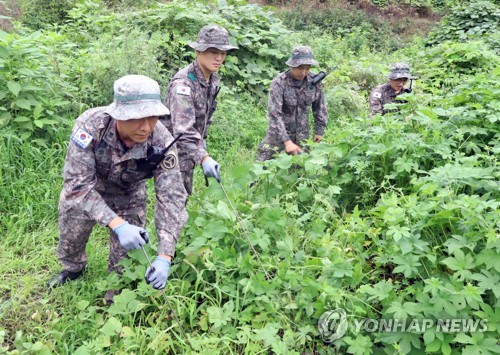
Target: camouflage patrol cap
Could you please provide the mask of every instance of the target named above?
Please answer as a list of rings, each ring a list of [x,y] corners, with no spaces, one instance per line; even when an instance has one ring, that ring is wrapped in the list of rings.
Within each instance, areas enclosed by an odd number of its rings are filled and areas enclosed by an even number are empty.
[[[127,75],[122,77],[114,82],[114,102],[106,108],[105,112],[117,120],[124,120],[137,119],[154,116],[162,116],[171,114],[167,107],[163,105],[161,101],[160,88],[156,81],[143,75]]]
[[[314,60],[313,54],[311,48],[306,46],[296,46],[292,51],[291,56],[286,63],[290,67],[298,67],[301,65],[318,65],[318,62]]]
[[[413,79],[412,75],[410,73],[410,68],[408,64],[406,63],[393,63],[390,68],[390,72],[388,76],[390,80],[395,80],[401,78]]]
[[[226,51],[238,49],[239,47],[233,46],[229,43],[228,34],[227,30],[217,25],[207,25],[200,30],[198,34],[197,42],[189,42],[188,45],[194,49],[202,52],[210,48],[216,48],[223,51]]]

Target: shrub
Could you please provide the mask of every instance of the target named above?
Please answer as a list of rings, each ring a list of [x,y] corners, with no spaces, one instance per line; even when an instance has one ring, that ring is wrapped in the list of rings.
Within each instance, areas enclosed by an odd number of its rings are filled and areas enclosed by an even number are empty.
[[[68,12],[75,4],[76,0],[60,0],[56,1],[50,0],[21,0],[21,7],[22,15],[20,19],[25,25],[35,30],[45,28],[51,24],[62,24],[67,18]]]
[[[64,75],[58,70],[59,56],[53,52],[68,50],[64,37],[51,33],[44,34],[37,32],[30,34],[10,34],[0,31],[0,127],[6,126],[15,131],[23,140],[30,137],[41,144],[51,139],[52,134],[61,126],[65,125],[63,115],[71,111],[71,103],[65,99],[72,89],[66,85],[62,78]],[[3,135],[9,135],[10,131],[3,131]]]
[[[491,1],[483,0],[474,0],[455,7],[449,15],[445,17],[436,30],[429,35],[428,45],[434,45],[447,40],[453,40],[462,42],[471,39],[476,39],[480,37],[490,36],[496,33],[500,30],[500,8],[498,4]]]
[[[69,24],[63,27],[63,31],[74,36],[82,45],[106,34],[118,34],[125,28],[142,33],[147,37],[154,36],[159,45],[159,51],[156,56],[157,60],[161,65],[161,69],[168,79],[180,68],[188,64],[194,57],[194,50],[187,47],[187,43],[196,39],[198,31],[204,26],[211,23],[219,24],[228,30],[231,42],[239,47],[237,56],[228,56],[220,74],[225,76],[224,83],[231,83],[243,89],[262,92],[279,71],[280,64],[290,51],[290,44],[282,39],[288,32],[279,19],[270,12],[256,5],[217,5],[186,1],[159,3],[151,8],[125,13],[100,11],[100,2],[88,1],[71,10]]]
[[[320,9],[312,8],[308,6],[296,6],[289,9],[283,10],[278,14],[289,27],[297,31],[312,30],[320,29],[316,32],[325,32],[334,36],[338,36],[349,41],[351,49],[357,54],[365,47],[379,51],[391,51],[402,46],[403,42],[397,32],[391,28],[388,22],[373,14],[370,14],[363,10],[357,9],[353,6],[344,6],[336,6]]]
[[[464,81],[463,76],[472,75],[491,70],[500,64],[498,56],[486,45],[484,41],[465,42],[464,43],[448,41],[441,43],[419,55],[423,59],[430,64],[418,69],[426,81],[439,88],[450,88]]]

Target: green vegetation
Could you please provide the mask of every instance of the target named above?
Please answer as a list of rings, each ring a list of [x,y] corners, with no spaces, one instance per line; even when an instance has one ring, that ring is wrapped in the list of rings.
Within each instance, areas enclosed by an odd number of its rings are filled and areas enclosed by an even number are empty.
[[[43,23],[44,30],[36,31],[17,25],[16,33],[0,33],[0,249],[0,354],[157,354],[189,352],[189,343],[196,353],[254,354],[258,353],[443,354],[498,354],[500,278],[500,172],[498,158],[500,150],[500,61],[497,48],[498,28],[472,15],[461,28],[451,27],[458,14],[471,13],[477,2],[453,11],[429,38],[401,39],[397,52],[392,42],[379,37],[380,48],[369,46],[375,32],[359,30],[372,20],[362,12],[350,14],[363,18],[350,29],[348,21],[333,29],[338,16],[333,9],[309,27],[313,14],[295,11],[296,23],[282,9],[278,16],[264,8],[238,1],[216,2],[177,1],[166,3],[131,0],[126,8],[117,2],[81,1],[67,11],[66,22]],[[222,164],[222,182],[242,219],[271,279],[266,280],[219,185],[213,180],[207,189],[199,168],[195,175],[195,194],[188,204],[189,219],[177,248],[178,254],[165,292],[189,339],[185,339],[162,294],[142,281],[147,262],[140,251],[131,252],[122,279],[107,274],[108,235],[104,228],[95,228],[88,245],[89,265],[82,279],[50,291],[44,284],[59,268],[54,251],[57,241],[57,201],[62,184],[61,173],[68,137],[74,119],[87,108],[111,103],[113,81],[125,73],[142,73],[159,80],[164,90],[172,74],[194,57],[186,46],[203,24],[215,22],[225,26],[241,50],[228,58],[223,70],[223,88],[207,144],[212,155]],[[322,68],[337,66],[324,82],[330,117],[324,143],[312,146],[310,153],[294,157],[283,155],[263,165],[254,163],[256,147],[266,131],[266,89],[273,76],[283,69],[292,44],[310,44]],[[389,62],[408,61],[417,77],[413,94],[405,94],[399,112],[372,118],[367,117],[367,96],[372,87],[385,80]],[[354,321],[366,318],[425,319],[470,319],[486,321],[485,331],[438,332],[435,325],[425,331],[391,333],[356,331]],[[347,313],[349,325],[346,335],[330,344],[323,343],[317,324],[324,311],[341,308]],[[126,287],[110,308],[101,300],[107,288]],[[418,1],[448,10],[456,1]],[[481,1],[483,10],[498,14],[498,3]],[[153,210],[148,210],[148,230],[154,235]],[[156,243],[154,236],[146,251],[154,256]],[[482,28],[470,37],[470,28]],[[380,27],[395,31],[386,22]]]

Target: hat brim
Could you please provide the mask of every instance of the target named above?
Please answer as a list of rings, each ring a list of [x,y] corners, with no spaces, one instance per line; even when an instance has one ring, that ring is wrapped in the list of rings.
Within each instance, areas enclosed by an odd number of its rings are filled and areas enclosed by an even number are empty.
[[[106,108],[104,112],[108,114],[116,120],[124,121],[134,119],[139,119],[147,117],[158,117],[163,116],[171,114],[170,113],[169,109],[157,100],[143,100],[139,101],[135,101],[127,103],[119,102],[121,103],[114,102]]]
[[[195,42],[189,42],[188,45],[192,48],[198,51],[204,52],[205,51],[209,48],[215,48],[219,50],[226,51],[230,51],[238,49],[238,48],[239,47],[230,45],[212,44],[203,44]]]
[[[388,77],[391,80],[396,80],[402,78],[410,79],[414,79],[414,77],[410,74],[389,74]]]
[[[294,59],[288,59],[285,64],[290,67],[298,67],[302,65],[306,65],[317,66],[318,64],[318,62],[312,59],[298,59],[292,60]]]

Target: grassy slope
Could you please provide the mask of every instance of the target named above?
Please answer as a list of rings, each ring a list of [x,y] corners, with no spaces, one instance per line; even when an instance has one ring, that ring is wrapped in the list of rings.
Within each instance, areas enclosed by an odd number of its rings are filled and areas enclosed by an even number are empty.
[[[4,207],[0,209],[1,225],[3,229],[0,245],[0,326],[7,330],[5,345],[11,347],[17,330],[38,340],[49,342],[64,335],[63,343],[70,344],[77,339],[85,339],[86,323],[75,316],[78,312],[77,303],[83,299],[97,305],[101,303],[103,292],[99,287],[99,282],[106,278],[107,237],[104,229],[96,228],[88,246],[89,268],[83,280],[55,290],[47,290],[44,285],[48,278],[59,269],[54,250],[57,242],[57,201],[62,182],[60,175],[64,156],[64,146],[41,149],[25,144],[20,144],[13,139],[1,154],[0,173],[2,177],[2,189],[10,189],[9,201],[3,201]],[[240,163],[253,160],[256,146],[264,133],[267,120],[264,106],[244,97],[233,101],[221,96],[222,104],[219,109],[217,120],[212,129],[208,145],[218,144],[210,150],[221,163],[224,171]],[[196,177],[196,191],[204,190],[204,181],[198,169]],[[190,209],[198,209],[195,197],[190,204]],[[61,132],[60,142],[66,142],[67,132]],[[394,59],[383,57],[384,62]],[[3,336],[0,330],[0,345]],[[176,287],[180,284],[174,281]]]

